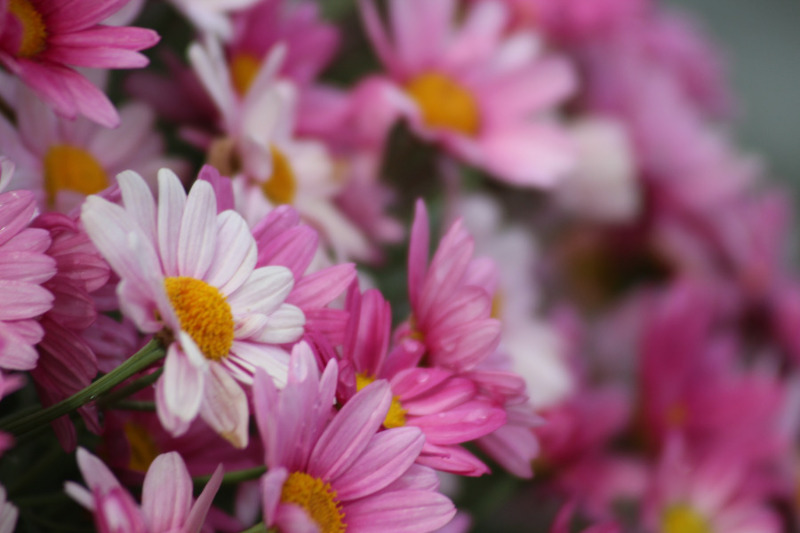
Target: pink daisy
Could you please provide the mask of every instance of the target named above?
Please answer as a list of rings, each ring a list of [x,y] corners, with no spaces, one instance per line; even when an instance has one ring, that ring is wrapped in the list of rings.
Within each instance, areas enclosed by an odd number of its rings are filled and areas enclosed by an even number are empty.
[[[221,484],[223,475],[222,464],[218,467],[197,500],[193,501],[193,491],[192,480],[180,455],[176,451],[158,456],[148,470],[144,480],[140,507],[101,460],[81,447],[77,452],[77,462],[83,478],[89,486],[88,490],[75,482],[65,482],[65,489],[67,494],[92,513],[98,531],[157,533],[168,533],[178,531],[185,533],[199,533],[203,527],[212,502]]]
[[[282,532],[317,531],[327,533],[394,532],[407,531],[422,532],[433,531],[449,522],[456,512],[449,499],[436,492],[438,481],[433,470],[413,464],[424,444],[424,436],[418,428],[405,427],[379,431],[392,402],[388,384],[382,380],[370,384],[348,401],[338,413],[333,410],[338,368],[335,360],[331,360],[320,377],[314,355],[304,342],[294,348],[288,386],[279,394],[270,380],[262,373],[257,374],[254,395],[256,418],[265,447],[268,472],[261,480],[265,524]]]
[[[17,163],[17,172],[10,187],[31,189],[36,192],[40,208],[68,212],[80,205],[88,194],[98,193],[111,185],[112,177],[125,170],[134,170],[153,182],[159,168],[168,167],[182,175],[185,165],[182,161],[164,156],[164,140],[155,130],[156,114],[143,103],[131,103],[120,108],[121,120],[118,128],[112,131],[81,118],[71,121],[59,117],[21,84],[15,84],[12,101],[16,112],[16,126],[0,116],[0,143],[5,153]]]
[[[391,37],[381,21],[372,1],[362,0],[360,4],[367,31],[376,52],[392,79],[414,104],[414,111],[409,117],[412,129],[424,139],[440,143],[448,152],[465,161],[485,169],[503,181],[522,186],[549,186],[571,168],[573,159],[571,143],[552,115],[557,105],[564,102],[574,88],[575,76],[570,65],[563,58],[542,56],[539,37],[532,33],[522,32],[509,36],[504,32],[510,14],[503,2],[485,1],[469,6],[460,23],[457,11],[458,3],[452,0],[392,0],[388,3]]]
[[[148,59],[137,52],[155,45],[160,38],[154,31],[141,28],[104,26],[99,23],[124,7],[130,0],[112,0],[105,2],[90,0],[63,1],[59,0],[3,0],[0,4],[0,64],[19,77],[59,114],[68,118],[75,118],[80,114],[107,127],[115,127],[120,122],[117,112],[104,93],[71,67],[96,68],[138,68],[147,65]]]
[[[473,259],[474,240],[464,228],[461,220],[456,221],[442,239],[429,265],[428,263],[429,237],[428,212],[420,199],[417,203],[410,243],[408,265],[408,286],[412,315],[408,323],[400,329],[400,335],[424,344],[424,353],[429,365],[459,372],[473,369],[493,353],[500,342],[501,323],[492,317],[492,296],[484,287],[473,281],[479,278],[479,271],[494,267],[486,261]]]
[[[240,448],[247,444],[248,405],[244,391],[237,381],[250,385],[256,368],[262,368],[281,384],[285,383],[289,355],[280,345],[297,341],[303,335],[304,317],[300,309],[284,302],[294,283],[291,271],[281,266],[256,267],[257,248],[246,222],[232,210],[217,214],[216,197],[208,181],[198,180],[187,197],[178,178],[167,169],[159,173],[159,200],[157,205],[145,182],[133,172],[123,173],[118,178],[123,207],[91,195],[82,207],[82,220],[91,239],[121,279],[117,289],[122,312],[135,322],[140,331],[159,335],[168,346],[163,375],[157,383],[157,411],[164,426],[175,435],[183,433],[198,414],[215,430]]]
[[[34,346],[42,339],[44,332],[36,318],[52,308],[54,297],[42,284],[54,276],[57,270],[55,261],[45,253],[52,241],[46,230],[28,227],[36,212],[35,196],[29,191],[13,191],[0,194],[0,300],[3,304],[0,308],[0,369],[29,370],[35,367],[38,357]],[[5,157],[0,157],[0,192],[7,186],[14,172],[14,164]]]
[[[389,340],[391,333],[391,309],[378,290],[371,289],[360,295],[355,284],[348,294],[347,310],[350,316],[342,352],[343,377],[355,377],[355,388],[351,384],[352,394],[378,379],[387,379],[393,396],[389,411],[383,425],[388,428],[408,426],[421,428],[425,436],[425,445],[417,462],[441,470],[463,475],[479,476],[488,472],[488,467],[458,445],[485,436],[505,425],[506,417],[504,410],[478,397],[478,387],[472,381],[441,368],[420,368],[404,350],[389,350]]]

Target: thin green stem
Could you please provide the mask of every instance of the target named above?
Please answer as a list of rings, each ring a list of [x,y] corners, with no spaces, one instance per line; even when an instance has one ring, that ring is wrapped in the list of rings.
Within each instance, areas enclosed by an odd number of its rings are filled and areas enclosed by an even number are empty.
[[[153,412],[156,410],[156,406],[155,402],[151,401],[120,400],[120,401],[109,404],[104,404],[108,408],[116,410],[140,411],[149,412]]]
[[[115,369],[72,396],[56,404],[32,414],[23,416],[15,415],[0,421],[0,430],[17,435],[21,435],[70,413],[106,393],[135,374],[145,369],[165,356],[165,351],[160,342],[154,339],[139,351],[128,359]]]
[[[231,484],[254,480],[257,479],[267,471],[265,465],[248,469],[234,471],[224,474],[222,482],[224,484]],[[205,485],[211,478],[211,475],[194,477],[193,481],[195,485]]]
[[[160,368],[150,373],[135,380],[127,385],[106,394],[101,398],[98,399],[98,404],[103,406],[115,403],[125,399],[139,391],[155,383],[162,373],[164,368]]]

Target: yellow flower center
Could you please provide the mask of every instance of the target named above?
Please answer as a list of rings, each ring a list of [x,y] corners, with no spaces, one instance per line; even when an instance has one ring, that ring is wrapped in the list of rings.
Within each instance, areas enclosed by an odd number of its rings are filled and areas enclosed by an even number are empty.
[[[54,203],[57,193],[62,190],[67,190],[87,195],[97,193],[109,186],[107,174],[98,161],[87,151],[77,146],[65,145],[55,145],[50,148],[44,158],[44,184],[48,200],[51,205]]]
[[[292,167],[288,159],[283,152],[274,146],[270,147],[273,166],[273,172],[269,179],[261,185],[262,192],[273,204],[291,204],[295,197],[297,189],[297,185]]]
[[[189,334],[207,359],[219,362],[229,354],[234,339],[234,321],[230,305],[218,289],[199,279],[182,277],[165,277],[164,284],[170,301],[180,322],[181,328]]]
[[[245,95],[251,86],[259,71],[261,64],[261,60],[254,55],[247,53],[241,53],[234,56],[230,63],[231,80],[235,89],[239,95]]]
[[[690,507],[684,504],[678,504],[667,509],[662,518],[662,533],[713,533],[706,519],[704,518]]]
[[[478,105],[473,95],[465,88],[447,76],[437,73],[431,72],[420,75],[409,82],[406,86],[406,91],[420,106],[425,123],[430,127],[454,130],[472,137],[478,133],[480,120]]]
[[[20,57],[32,57],[38,55],[46,48],[47,30],[43,18],[29,0],[10,0],[8,9],[19,21],[22,27],[22,37],[16,54]]]
[[[336,492],[331,488],[330,484],[303,472],[292,472],[282,487],[281,502],[298,505],[304,509],[312,520],[317,524],[321,533],[344,533],[347,528],[344,518],[344,514],[338,501]]]
[[[383,423],[384,427],[388,429],[391,428],[403,427],[406,423],[406,415],[407,411],[403,409],[402,405],[397,397],[393,396],[388,412]],[[375,381],[375,378],[370,377],[359,373],[357,376],[357,390],[359,391]]]
[[[130,421],[125,423],[123,430],[130,447],[130,453],[129,468],[142,473],[146,472],[151,464],[160,453],[155,442],[149,434],[146,428],[134,422]]]
[[[505,304],[505,299],[501,291],[497,290],[492,300],[491,313],[491,318],[498,319],[502,319],[503,312]]]

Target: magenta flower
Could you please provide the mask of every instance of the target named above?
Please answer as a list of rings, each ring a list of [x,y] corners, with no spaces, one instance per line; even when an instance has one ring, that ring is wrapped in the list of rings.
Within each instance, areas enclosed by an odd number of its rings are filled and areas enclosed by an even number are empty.
[[[213,186],[202,179],[195,183],[188,197],[177,177],[167,169],[159,173],[159,200],[157,204],[143,179],[131,171],[117,176],[124,208],[97,196],[90,196],[83,205],[81,219],[91,239],[121,279],[117,289],[122,312],[133,320],[143,333],[160,335],[168,346],[163,375],[157,383],[157,410],[163,425],[175,435],[183,433],[198,414],[214,429],[240,448],[247,445],[248,404],[244,391],[239,383],[251,385],[255,368],[262,368],[281,384],[285,382],[289,355],[280,345],[296,342],[302,335],[305,320],[301,309],[284,301],[295,283],[291,271],[281,266],[256,267],[257,253],[256,244],[245,221],[233,211],[218,212]]]
[[[306,343],[299,343],[293,351],[288,384],[280,394],[264,373],[257,373],[254,389],[254,400],[259,431],[265,447],[268,472],[261,481],[265,523],[281,532],[314,531],[337,533],[433,531],[449,522],[456,513],[449,499],[436,492],[438,481],[433,470],[413,464],[423,447],[424,437],[418,428],[404,427],[379,431],[391,405],[391,394],[388,384],[381,380],[370,384],[348,401],[338,413],[333,410],[338,368],[335,360],[331,360],[320,377],[314,355]]]
[[[94,68],[138,68],[147,65],[148,59],[137,52],[155,45],[160,38],[154,31],[140,28],[103,26],[98,24],[121,9],[130,0],[112,0],[105,2],[82,0],[67,2],[59,0],[3,0],[0,4],[0,64],[18,76],[58,113],[71,119],[83,115],[107,127],[114,127],[120,122],[117,112],[103,92],[71,67]]]
[[[393,396],[387,416],[383,424],[386,428],[410,426],[420,428],[425,436],[425,444],[417,462],[436,469],[463,475],[479,476],[490,471],[483,463],[458,445],[488,435],[506,423],[505,411],[486,399],[478,397],[478,386],[470,380],[442,368],[420,368],[404,350],[388,350],[391,333],[391,309],[378,290],[367,290],[362,297],[354,284],[348,295],[347,309],[350,316],[341,358],[344,377],[355,372],[355,387],[348,391],[352,394],[378,379],[387,379]]]
[[[46,230],[29,227],[36,212],[36,197],[29,191],[13,191],[0,194],[0,300],[3,304],[0,308],[0,369],[29,370],[35,367],[38,357],[34,347],[42,338],[45,333],[36,318],[52,308],[54,297],[42,284],[54,276],[57,270],[55,261],[45,253],[52,241]],[[11,181],[15,165],[5,157],[0,157],[0,192]]]
[[[458,4],[450,0],[393,0],[389,2],[391,39],[371,1],[363,0],[360,4],[367,31],[376,52],[392,79],[413,104],[413,112],[409,114],[410,126],[424,139],[440,143],[448,152],[465,161],[485,169],[502,181],[521,186],[550,186],[573,166],[573,155],[570,141],[550,114],[574,91],[575,79],[571,66],[561,57],[540,57],[540,44],[536,34],[522,32],[510,37],[504,33],[510,12],[498,1],[485,1],[468,7],[461,22],[456,26]]]
[[[97,358],[90,344],[83,337],[83,333],[97,322],[98,313],[92,294],[106,285],[111,275],[109,267],[76,220],[59,213],[47,213],[34,220],[33,226],[48,231],[52,242],[46,253],[56,261],[57,273],[43,285],[54,295],[53,307],[38,320],[46,333],[38,345],[39,363],[31,373],[43,405],[50,405],[62,400],[88,386],[99,372]],[[54,427],[64,447],[69,450],[74,449],[76,442],[75,431],[69,417],[63,417],[54,422]],[[95,405],[89,404],[79,410],[91,431],[99,432],[100,428]]]
[[[222,481],[223,471],[220,464],[197,500],[193,502],[193,491],[192,480],[180,455],[176,451],[158,456],[148,470],[144,480],[141,507],[137,504],[129,492],[123,487],[104,463],[83,448],[78,448],[77,455],[78,466],[84,479],[88,485],[88,489],[73,482],[65,482],[65,492],[93,514],[96,528],[102,532],[139,533],[168,533],[178,531],[185,533],[199,533],[205,522],[206,517],[214,497]]]

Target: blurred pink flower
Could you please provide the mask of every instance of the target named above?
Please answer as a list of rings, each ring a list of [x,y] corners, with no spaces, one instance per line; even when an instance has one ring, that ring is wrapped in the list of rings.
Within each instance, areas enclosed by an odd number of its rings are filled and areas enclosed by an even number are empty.
[[[15,189],[30,189],[36,193],[40,208],[68,212],[78,207],[87,195],[101,192],[112,184],[115,175],[125,170],[133,170],[140,173],[154,185],[157,169],[167,167],[182,175],[186,169],[185,162],[164,156],[165,145],[162,137],[155,129],[156,116],[150,108],[140,103],[131,103],[121,107],[121,121],[117,129],[109,130],[82,118],[70,121],[56,115],[21,84],[13,84],[13,101],[17,119],[16,126],[0,115],[0,145],[5,153],[17,163],[17,172],[10,186]]]
[[[384,26],[372,1],[364,0],[359,3],[366,28],[374,49],[393,81],[411,104],[411,112],[406,115],[414,131],[424,139],[438,143],[458,158],[486,170],[502,181],[519,186],[538,187],[552,185],[574,165],[574,156],[571,142],[553,115],[555,110],[574,91],[576,80],[571,66],[565,58],[543,55],[539,37],[531,32],[522,32],[509,36],[504,33],[510,12],[502,2],[486,0],[470,6],[459,23],[454,0],[393,0],[389,2],[389,32]]]
[[[119,116],[105,94],[72,67],[107,69],[114,68],[138,68],[148,65],[148,59],[137,51],[148,48],[156,44],[160,38],[154,31],[142,28],[106,26],[98,24],[124,7],[130,0],[116,0],[100,3],[90,0],[79,0],[66,3],[60,0],[3,0],[0,4],[0,63],[34,90],[38,96],[62,116],[73,119],[80,114],[106,127],[116,127],[119,123]]]

